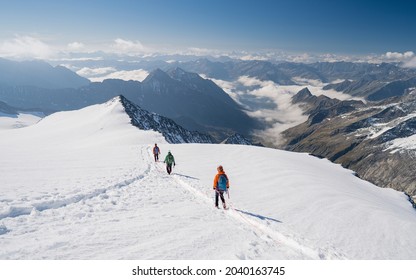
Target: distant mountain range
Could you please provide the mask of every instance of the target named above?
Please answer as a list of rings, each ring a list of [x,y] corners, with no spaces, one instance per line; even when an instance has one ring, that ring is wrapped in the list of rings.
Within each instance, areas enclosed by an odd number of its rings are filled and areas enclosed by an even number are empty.
[[[41,116],[45,116],[44,115],[39,109],[31,108],[26,108],[24,109],[10,106],[4,102],[0,101],[0,116],[3,115],[9,116],[12,117],[16,116],[20,113],[26,113],[33,114]]]
[[[237,79],[241,76],[248,76],[257,78],[260,80],[269,80],[281,85],[297,85],[299,78],[314,80],[318,80],[324,83],[329,83],[339,80],[343,81],[327,85],[324,89],[333,89],[347,93],[353,96],[362,97],[372,101],[377,101],[394,96],[400,96],[404,94],[406,89],[410,87],[416,87],[416,69],[403,68],[394,64],[383,63],[379,64],[365,63],[339,62],[321,62],[309,64],[287,62],[277,63],[274,64],[266,61],[242,61],[212,62],[206,59],[202,59],[195,62],[191,62],[177,63],[178,66],[188,71],[203,73],[212,78],[224,80],[228,81]]]
[[[0,85],[3,87],[26,87],[24,86],[36,87],[44,89],[53,89],[76,88],[87,86],[90,82],[89,80],[80,76],[66,68],[61,66],[52,67],[50,64],[42,61],[28,61],[18,62],[0,58]]]
[[[392,97],[405,95],[408,89],[416,87],[416,79],[415,77],[402,80],[397,80],[390,82],[385,82],[378,80],[373,77],[364,77],[359,80],[355,81],[346,80],[342,82],[328,85],[323,88],[325,90],[330,89],[334,89],[355,96],[361,96],[365,98],[370,101],[378,101],[386,99]]]
[[[18,109],[14,107],[12,107],[5,103],[0,101],[0,113],[7,115],[16,115],[18,113]]]
[[[329,84],[323,89],[333,89],[373,101],[378,101],[390,97],[403,95],[408,88],[416,87],[416,69],[403,68],[394,64],[383,63],[379,64],[343,62],[322,62],[309,64],[286,62],[273,63],[266,61],[246,61],[227,59],[219,61],[213,61],[206,59],[198,59],[193,61],[175,62],[170,62],[154,60],[124,64],[118,61],[109,62],[128,70],[134,67],[140,67],[151,72],[142,91],[153,91],[161,90],[160,94],[165,94],[173,87],[183,92],[183,87],[187,87],[186,91],[223,91],[209,80],[203,79],[195,73],[203,74],[211,78],[227,81],[233,81],[242,76],[253,77],[263,81],[272,81],[280,85],[294,85],[299,84],[299,78],[317,80]],[[20,95],[25,96],[27,91],[32,91],[34,96],[49,95],[55,95],[54,88],[66,91],[57,95],[74,95],[74,102],[63,102],[56,95],[57,102],[50,102],[48,110],[72,109],[94,103],[93,98],[101,99],[95,103],[99,103],[108,100],[109,94],[104,98],[84,96],[79,92],[74,94],[74,90],[84,86],[90,94],[96,87],[88,88],[90,84],[88,80],[61,66],[53,67],[43,61],[16,62],[0,58],[0,99],[12,91],[11,95]],[[116,87],[118,91],[128,91],[133,89],[135,83],[119,81]],[[165,86],[157,88],[155,82],[151,87],[150,84],[158,79]],[[80,98],[75,95],[80,95],[82,100],[93,99],[86,102],[75,101]],[[92,66],[84,62],[78,62],[83,66]],[[223,101],[227,98],[224,94],[216,95],[217,97],[222,95]],[[108,83],[99,90],[104,90]],[[13,106],[15,102],[8,102]],[[188,119],[183,121],[193,122]],[[141,91],[138,95],[144,95]],[[134,98],[128,98],[135,102]],[[230,104],[230,100],[224,103]],[[77,102],[83,104],[73,104]]]
[[[272,81],[281,85],[294,85],[299,84],[298,78],[304,79],[318,80],[324,83],[333,83],[337,84],[346,80],[355,83],[346,93],[356,96],[366,97],[387,84],[396,81],[404,81],[412,78],[416,76],[416,69],[404,68],[397,64],[385,63],[369,63],[337,62],[320,62],[307,64],[303,63],[285,62],[274,62],[259,60],[249,60],[245,61],[233,59],[227,57],[209,58],[191,57],[187,56],[169,57],[160,56],[155,58],[143,59],[133,62],[121,61],[117,59],[98,61],[75,61],[70,63],[80,68],[85,67],[95,68],[96,67],[112,67],[119,70],[127,70],[142,69],[151,72],[158,68],[166,72],[170,69],[178,67],[188,72],[192,72],[205,75],[210,78],[228,81],[233,81],[242,76],[248,76],[264,81]],[[373,100],[381,100],[376,95]]]
[[[328,83],[324,90],[332,89],[349,94],[353,96],[366,98],[371,101],[378,101],[390,97],[404,95],[408,87],[416,87],[416,69],[404,68],[396,64],[382,63],[378,64],[370,63],[336,62],[319,62],[310,64],[287,62],[280,62],[274,63],[267,61],[246,61],[234,60],[214,61],[206,59],[198,59],[194,61],[176,62],[167,63],[163,61],[142,62],[138,65],[144,69],[157,66],[163,70],[167,70],[173,67],[179,67],[187,71],[203,74],[211,78],[227,81],[234,81],[243,76],[247,76],[256,78],[262,81],[272,81],[280,85],[295,85],[299,84],[299,79],[312,80],[318,80],[324,83]]]

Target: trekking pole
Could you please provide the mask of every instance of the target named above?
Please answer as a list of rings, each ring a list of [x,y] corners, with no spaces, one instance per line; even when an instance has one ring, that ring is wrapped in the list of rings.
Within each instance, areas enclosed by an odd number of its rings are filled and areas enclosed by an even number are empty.
[[[227,189],[228,200],[229,199],[230,199],[229,189]]]

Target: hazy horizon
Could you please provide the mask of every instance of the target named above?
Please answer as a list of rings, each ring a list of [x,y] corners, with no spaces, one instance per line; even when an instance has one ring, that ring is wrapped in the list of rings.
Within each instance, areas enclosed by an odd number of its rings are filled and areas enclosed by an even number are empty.
[[[345,61],[397,61],[408,62],[414,65],[416,39],[412,35],[416,21],[412,14],[415,4],[406,0],[396,1],[394,4],[388,1],[379,1],[375,4],[368,1],[329,1],[325,0],[313,1],[300,0],[294,1],[251,1],[193,1],[189,0],[167,1],[134,1],[128,0],[114,1],[82,1],[58,2],[49,0],[35,1],[22,0],[3,3],[0,13],[0,57],[15,59],[50,59],[74,58],[97,59],[98,53],[144,57],[156,54],[210,55],[215,56],[225,55],[243,59],[269,59],[299,62],[347,60]]]

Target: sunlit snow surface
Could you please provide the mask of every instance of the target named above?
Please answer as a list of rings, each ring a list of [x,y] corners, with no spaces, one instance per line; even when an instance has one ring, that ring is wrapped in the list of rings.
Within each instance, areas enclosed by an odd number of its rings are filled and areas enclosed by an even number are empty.
[[[1,113],[0,111],[0,130],[11,129],[13,129],[25,127],[32,125],[38,122],[44,115],[41,113],[20,113],[11,115],[9,114]]]
[[[78,111],[56,113],[29,127],[0,130],[0,259],[416,259],[416,213],[404,194],[390,189],[381,189],[354,176],[352,172],[330,162],[307,155],[251,146],[199,144],[167,144],[159,133],[139,130],[131,125],[118,98],[105,104],[92,106]],[[218,164],[222,164],[230,179],[230,199],[226,195],[229,211],[214,208],[212,184]],[[177,163],[172,176],[166,173],[162,162],[154,162],[150,149],[157,142],[162,150],[162,160],[169,149],[173,154]]]

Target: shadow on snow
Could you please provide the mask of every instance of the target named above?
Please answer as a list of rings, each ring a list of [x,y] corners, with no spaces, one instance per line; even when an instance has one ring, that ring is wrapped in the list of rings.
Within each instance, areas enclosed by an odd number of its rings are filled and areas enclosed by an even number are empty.
[[[199,180],[199,178],[196,178],[191,176],[180,174],[175,172],[174,174],[178,176],[183,177],[190,179]]]
[[[258,214],[254,214],[249,212],[237,209],[234,210],[244,214],[257,218],[263,220],[267,220],[279,223],[282,223],[282,221],[272,218],[264,216]]]

